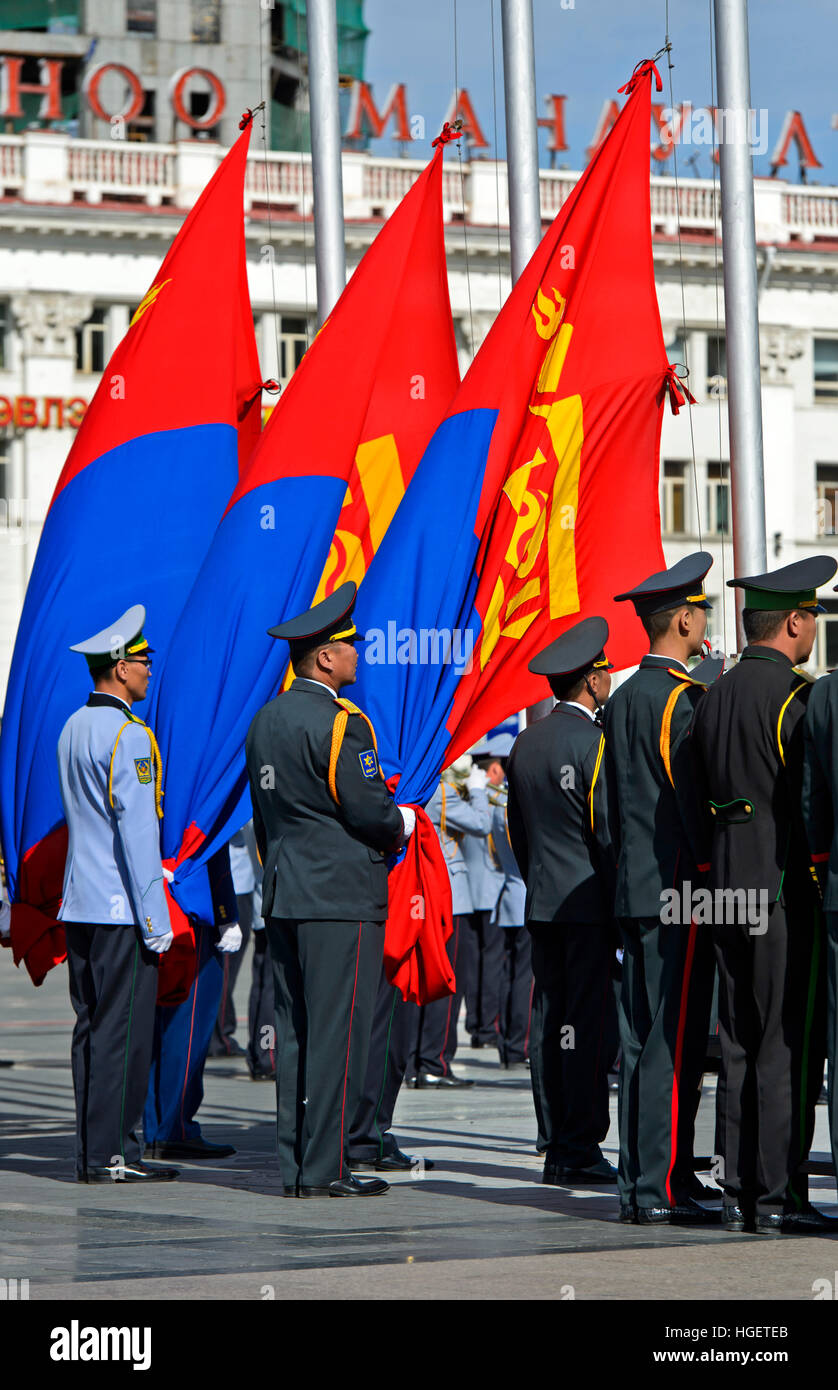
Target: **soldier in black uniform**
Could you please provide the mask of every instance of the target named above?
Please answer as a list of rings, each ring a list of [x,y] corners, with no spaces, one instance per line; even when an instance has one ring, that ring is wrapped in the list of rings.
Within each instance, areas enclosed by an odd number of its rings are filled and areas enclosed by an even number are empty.
[[[257,842],[263,865],[262,907],[273,961],[276,1017],[277,1133],[279,1163],[285,1196],[373,1196],[389,1190],[384,1179],[358,1180],[351,1175],[345,1153],[365,1074],[376,992],[381,970],[388,896],[386,855],[399,849],[414,825],[413,811],[397,807],[386,787],[378,764],[375,735],[365,715],[337,692],[356,678],[358,633],[351,618],[357,587],[350,581],[305,614],[270,630],[272,636],[288,640],[296,678],[290,688],[259,711],[248,733],[246,751]]]
[[[804,1166],[814,1130],[815,1106],[823,1077],[824,1004],[821,919],[802,816],[803,722],[812,679],[794,668],[813,651],[819,605],[814,590],[835,575],[836,560],[822,556],[794,563],[772,573],[728,581],[745,589],[744,626],[748,643],[737,666],[706,694],[695,717],[694,742],[702,763],[714,829],[709,887],[714,894],[713,931],[719,968],[719,1019],[721,1066],[717,1096],[717,1140],[723,1162],[724,1224],[731,1230],[753,1229],[764,1234],[825,1229],[828,1221],[809,1204]]]
[[[593,616],[571,627],[529,663],[530,672],[546,676],[558,702],[551,714],[524,730],[515,742],[507,765],[509,839],[527,889],[525,917],[532,940],[532,964],[535,982],[530,1039],[531,1077],[539,1130],[546,1147],[543,1182],[556,1185],[616,1182],[617,1173],[599,1149],[609,1127],[606,1032],[608,1010],[614,1006],[610,978],[614,955],[613,902],[614,867],[608,825],[605,778],[602,774],[604,739],[595,717],[610,693],[610,668],[603,649],[609,632],[605,619]]]
[[[695,709],[706,687],[688,673],[686,662],[702,651],[708,604],[703,583],[713,557],[699,551],[615,598],[633,603],[652,645],[636,673],[617,689],[605,712],[608,793],[618,860],[615,910],[620,923],[624,952],[619,1018],[622,1049],[619,1098],[621,1220],[629,1223],[710,1222],[719,1218],[695,1199],[712,1195],[694,1177],[694,1131],[709,1025],[713,978],[712,935],[690,921],[661,917],[670,890],[701,885],[708,866],[701,800],[692,765],[689,735]]]
[[[804,722],[803,814],[811,857],[810,872],[823,900],[822,907],[825,918],[825,966],[819,971],[826,976],[827,1001],[826,1046],[828,1069],[828,1113],[833,1163],[838,1173],[838,672],[833,670],[814,684],[808,700]]]

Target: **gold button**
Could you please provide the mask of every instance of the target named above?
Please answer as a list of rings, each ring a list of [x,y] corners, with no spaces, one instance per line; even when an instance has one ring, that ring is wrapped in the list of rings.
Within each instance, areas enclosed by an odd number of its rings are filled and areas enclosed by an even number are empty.
[[[744,810],[746,814],[750,814],[752,812],[752,808],[750,804],[746,804],[744,808]]]
[[[717,812],[715,807],[711,807],[711,814],[715,816]]]

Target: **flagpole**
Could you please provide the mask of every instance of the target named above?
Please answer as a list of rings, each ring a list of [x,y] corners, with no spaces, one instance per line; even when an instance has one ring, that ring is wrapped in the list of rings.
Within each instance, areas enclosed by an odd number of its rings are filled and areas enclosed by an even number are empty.
[[[310,115],[318,324],[322,327],[344,289],[346,280],[343,204],[336,8],[335,0],[307,0],[306,13],[310,102]]]
[[[730,457],[734,563],[737,575],[757,574],[766,571],[766,547],[758,308],[758,294],[751,131],[747,0],[714,0],[720,134],[719,139]],[[744,641],[741,616],[743,591],[737,589],[737,632],[740,648]]]
[[[541,240],[540,192],[536,113],[534,39],[532,0],[501,0],[507,161],[510,219],[510,261],[512,284],[516,282]],[[521,727],[534,723],[552,710],[553,699],[544,699],[520,713],[519,720]]]
[[[507,156],[507,174],[509,191],[511,276],[514,285],[541,240],[541,227],[536,108],[534,44],[532,0],[502,0],[502,28]]]

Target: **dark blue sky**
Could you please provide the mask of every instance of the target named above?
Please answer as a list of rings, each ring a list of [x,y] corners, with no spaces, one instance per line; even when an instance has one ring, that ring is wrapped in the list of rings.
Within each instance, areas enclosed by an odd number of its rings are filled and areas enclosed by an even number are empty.
[[[536,83],[541,115],[546,115],[545,95],[566,94],[566,134],[569,150],[557,159],[572,169],[582,168],[604,99],[614,96],[638,59],[651,55],[665,43],[665,0],[603,0],[561,0],[534,0],[536,47]],[[838,0],[750,0],[752,106],[766,111],[767,154],[755,160],[756,172],[765,174],[787,110],[800,110],[822,169],[810,171],[810,182],[838,183],[838,130],[831,129],[832,114],[838,113]],[[367,46],[366,72],[380,109],[393,82],[405,81],[410,115],[423,115],[429,138],[414,153],[425,155],[446,111],[454,86],[454,0],[366,0],[365,17],[371,33]],[[675,105],[687,99],[696,108],[710,101],[710,0],[669,0],[669,29],[674,48],[672,77]],[[459,86],[468,88],[489,145],[494,147],[491,42],[492,0],[457,0]],[[695,145],[678,153],[680,174],[711,175],[710,149]],[[497,67],[497,128],[501,155],[505,149],[500,43],[500,0],[494,0]],[[798,161],[792,145],[785,176],[797,181]],[[392,137],[386,136],[372,146],[380,153],[395,153]],[[669,102],[669,71],[663,65],[664,92],[655,100]],[[697,165],[688,169],[685,157],[696,153]],[[662,172],[673,172],[671,159],[660,166]],[[542,164],[547,161],[541,136]]]

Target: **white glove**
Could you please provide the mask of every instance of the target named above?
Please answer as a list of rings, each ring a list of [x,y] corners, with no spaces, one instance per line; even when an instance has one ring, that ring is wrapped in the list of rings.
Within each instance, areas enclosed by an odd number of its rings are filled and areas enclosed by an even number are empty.
[[[145,938],[145,944],[148,949],[155,953],[160,954],[165,953],[171,946],[173,942],[173,932],[170,930],[163,934]]]
[[[415,812],[412,807],[399,805],[399,809],[401,813],[404,825],[404,831],[405,839],[408,839],[414,831],[416,823],[416,817]]]
[[[485,771],[475,765],[469,774],[466,784],[467,788],[471,791],[480,790],[485,790],[487,783],[487,775]]]
[[[242,942],[242,934],[241,929],[238,923],[232,923],[227,926],[217,942],[217,950],[223,953],[232,953],[236,952],[240,949]]]
[[[0,936],[5,938],[10,935],[11,917],[11,912],[9,903],[4,900],[0,902]]]
[[[174,879],[174,875],[173,871],[163,866],[162,871],[164,879],[169,883],[172,883]]]

